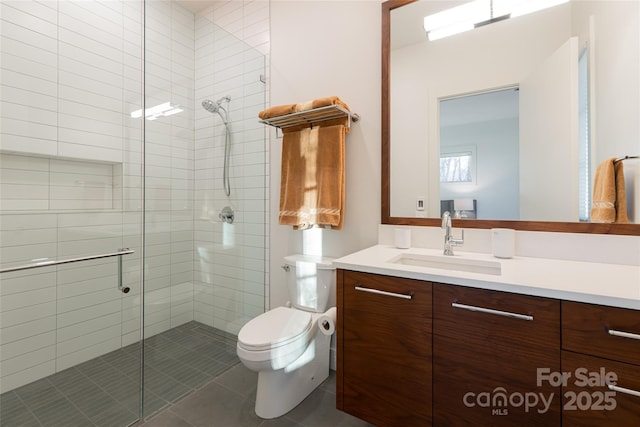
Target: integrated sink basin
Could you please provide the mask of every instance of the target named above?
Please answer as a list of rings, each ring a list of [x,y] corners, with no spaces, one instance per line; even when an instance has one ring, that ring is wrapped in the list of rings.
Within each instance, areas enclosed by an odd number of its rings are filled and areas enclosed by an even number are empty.
[[[468,272],[495,275],[501,275],[501,263],[497,261],[470,259],[453,256],[444,256],[416,254],[405,253],[391,259],[390,263],[439,269]]]

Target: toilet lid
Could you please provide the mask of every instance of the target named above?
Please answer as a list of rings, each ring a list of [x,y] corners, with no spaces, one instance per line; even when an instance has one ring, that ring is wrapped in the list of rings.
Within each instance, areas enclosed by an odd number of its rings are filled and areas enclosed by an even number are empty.
[[[251,320],[242,327],[238,335],[238,341],[241,346],[247,349],[259,351],[281,346],[295,340],[300,336],[306,333],[311,328],[311,314],[298,310],[285,307],[277,307]]]

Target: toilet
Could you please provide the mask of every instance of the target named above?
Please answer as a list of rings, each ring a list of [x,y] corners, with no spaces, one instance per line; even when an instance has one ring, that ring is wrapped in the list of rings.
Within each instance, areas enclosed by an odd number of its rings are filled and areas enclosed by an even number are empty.
[[[330,362],[330,343],[334,325],[331,320],[335,320],[335,308],[328,309],[330,293],[335,287],[335,269],[330,258],[305,255],[292,255],[284,258],[284,266],[291,306],[277,307],[258,316],[246,323],[239,332],[237,342],[237,354],[242,363],[249,369],[258,372],[258,378],[255,411],[260,418],[270,419],[284,415],[300,403],[320,384],[328,377]]]

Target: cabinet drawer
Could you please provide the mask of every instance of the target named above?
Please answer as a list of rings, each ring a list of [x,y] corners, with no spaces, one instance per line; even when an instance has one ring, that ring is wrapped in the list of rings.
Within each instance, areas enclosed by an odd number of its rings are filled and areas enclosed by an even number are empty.
[[[440,323],[439,334],[452,334],[469,342],[474,342],[481,345],[489,340],[494,340],[513,347],[525,347],[556,348],[559,353],[560,337],[560,301],[552,299],[459,286],[434,284],[434,319]]]
[[[574,427],[600,427],[605,426],[628,427],[637,426],[640,418],[640,374],[638,366],[566,351],[562,351],[562,370],[567,379],[566,384],[563,388],[563,426]],[[620,388],[612,390],[602,383],[615,382],[615,386]]]
[[[606,358],[633,364],[640,365],[640,311],[580,303],[562,301],[562,337],[563,349]]]

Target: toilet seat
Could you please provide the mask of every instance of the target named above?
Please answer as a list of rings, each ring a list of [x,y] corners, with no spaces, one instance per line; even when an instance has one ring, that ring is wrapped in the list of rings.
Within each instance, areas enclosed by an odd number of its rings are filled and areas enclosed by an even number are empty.
[[[237,345],[247,351],[255,351],[257,352],[270,350],[288,345],[296,341],[301,340],[300,344],[305,345],[308,337],[312,331],[312,316],[310,313],[286,307],[278,307],[260,315],[253,319],[243,326],[238,335]]]

